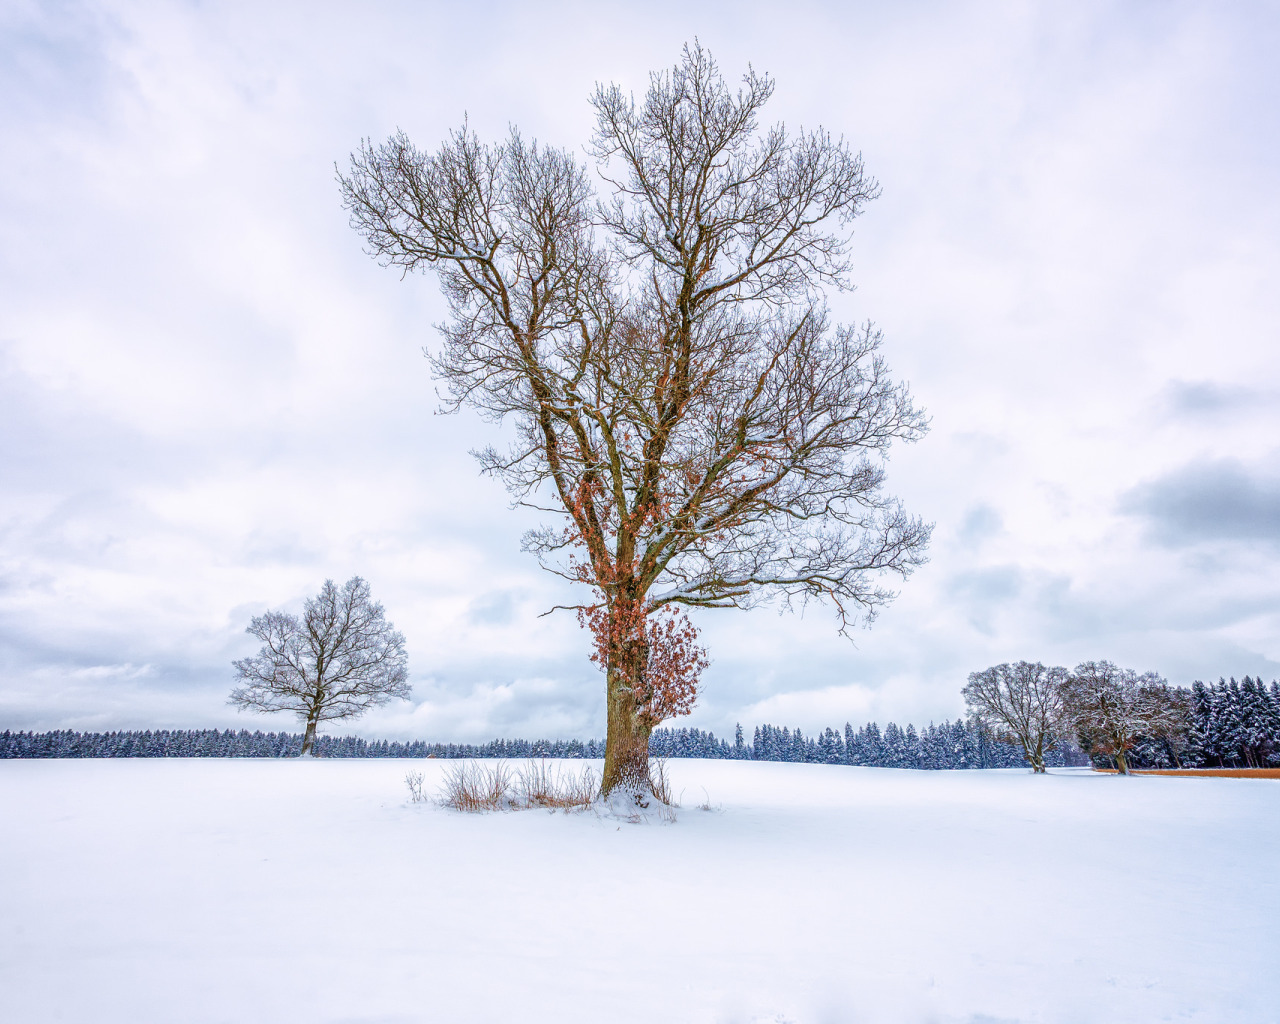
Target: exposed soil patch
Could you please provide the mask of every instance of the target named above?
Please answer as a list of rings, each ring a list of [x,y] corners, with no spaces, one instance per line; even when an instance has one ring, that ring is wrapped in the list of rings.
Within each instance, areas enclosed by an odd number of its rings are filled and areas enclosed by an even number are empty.
[[[1135,770],[1130,774],[1139,775],[1230,778],[1267,778],[1280,779],[1280,768],[1197,768],[1191,769]],[[1093,769],[1101,773],[1116,774],[1115,769]]]

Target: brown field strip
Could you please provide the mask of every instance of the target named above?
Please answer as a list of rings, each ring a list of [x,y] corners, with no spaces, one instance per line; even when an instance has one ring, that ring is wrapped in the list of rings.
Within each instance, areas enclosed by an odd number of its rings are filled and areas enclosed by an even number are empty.
[[[1173,769],[1151,770],[1132,770],[1131,775],[1152,775],[1186,777],[1268,778],[1280,780],[1280,768],[1251,769],[1247,768],[1210,768],[1206,769]],[[1118,773],[1113,769],[1093,769],[1099,773],[1114,774]]]

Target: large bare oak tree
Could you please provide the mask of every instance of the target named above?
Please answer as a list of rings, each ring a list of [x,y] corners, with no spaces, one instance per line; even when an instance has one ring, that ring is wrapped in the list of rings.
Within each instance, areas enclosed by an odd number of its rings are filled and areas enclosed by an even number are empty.
[[[302,618],[285,612],[269,611],[252,619],[247,631],[264,643],[257,655],[233,663],[242,685],[233,690],[228,702],[241,709],[268,712],[295,712],[305,725],[302,756],[311,755],[319,722],[357,717],[368,709],[410,695],[404,637],[386,620],[382,605],[372,601],[368,583],[356,575],[340,588],[328,579],[317,596],[307,600]]]
[[[1002,741],[1020,745],[1034,773],[1046,773],[1045,754],[1054,747],[1063,728],[1064,701],[1063,688],[1069,672],[1063,667],[1047,667],[1042,664],[1020,661],[1012,664],[1004,663],[970,675],[962,693],[970,716]]]
[[[546,568],[593,590],[582,607],[606,673],[607,742],[603,789],[648,790],[647,737],[658,720],[687,710],[703,658],[682,610],[691,607],[747,607],[767,597],[831,602],[844,629],[869,618],[894,595],[877,580],[885,572],[905,576],[921,562],[931,529],[884,492],[884,459],[892,443],[922,437],[927,421],[885,367],[878,330],[831,323],[823,290],[848,287],[848,228],[879,188],[850,147],[821,130],[795,133],[757,123],[774,83],[751,71],[731,90],[708,54],[695,44],[671,71],[654,74],[640,103],[615,86],[599,87],[592,98],[597,126],[591,148],[607,193],[600,199],[583,165],[570,153],[525,140],[516,129],[502,143],[484,144],[465,125],[433,152],[418,149],[402,132],[379,144],[364,142],[340,177],[344,203],[373,256],[389,267],[435,270],[451,310],[432,364],[453,410],[466,404],[516,428],[512,447],[480,452],[481,464],[528,504],[555,514],[556,522],[525,537]]]

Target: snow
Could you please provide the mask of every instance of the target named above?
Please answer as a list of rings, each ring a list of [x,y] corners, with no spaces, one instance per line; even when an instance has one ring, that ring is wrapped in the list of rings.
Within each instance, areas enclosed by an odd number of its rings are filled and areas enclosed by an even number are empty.
[[[432,790],[449,763],[437,760],[138,760],[0,761],[0,998],[8,1020],[124,1022],[669,1022],[970,1022],[1210,1021],[1267,1023],[1280,1020],[1280,783],[1263,780],[1124,778],[1063,769],[1038,778],[1022,771],[922,772],[777,763],[674,761],[668,767],[683,805],[674,824],[540,811],[469,815],[408,801],[405,772],[423,771]]]

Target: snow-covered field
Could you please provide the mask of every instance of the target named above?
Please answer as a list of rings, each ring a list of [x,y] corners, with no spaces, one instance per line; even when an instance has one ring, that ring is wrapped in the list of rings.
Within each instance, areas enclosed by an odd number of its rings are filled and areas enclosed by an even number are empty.
[[[675,824],[631,824],[596,815],[535,811],[471,816],[408,801],[405,771],[423,770],[434,788],[448,763],[391,761],[73,760],[0,762],[0,1017],[11,1021],[178,1022],[727,1022],[1026,1021],[1067,1022],[1184,1020],[1263,1024],[1280,1020],[1280,782],[1254,780],[1121,778],[1068,769],[1040,779],[1021,772],[919,772],[790,764],[678,761],[670,769],[684,805]]]

